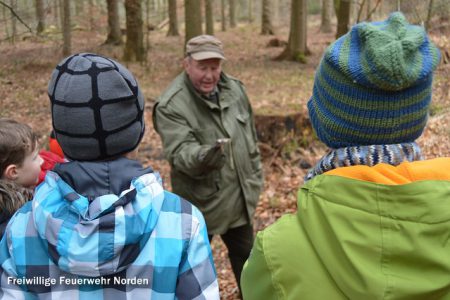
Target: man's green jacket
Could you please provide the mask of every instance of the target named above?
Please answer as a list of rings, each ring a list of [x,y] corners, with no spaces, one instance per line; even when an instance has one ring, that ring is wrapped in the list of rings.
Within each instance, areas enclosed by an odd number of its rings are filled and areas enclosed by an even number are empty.
[[[201,210],[206,220],[209,234],[223,234],[231,227],[241,226],[251,221],[260,195],[262,184],[262,170],[251,106],[241,83],[237,80],[222,73],[218,84],[219,96],[218,103],[207,100],[197,93],[185,72],[182,72],[159,98],[154,107],[153,114],[154,127],[162,138],[165,155],[171,166],[171,176],[173,192],[187,199]],[[217,140],[224,138],[231,139],[228,143],[224,145],[225,162],[212,167],[200,159],[200,154],[214,146]]]

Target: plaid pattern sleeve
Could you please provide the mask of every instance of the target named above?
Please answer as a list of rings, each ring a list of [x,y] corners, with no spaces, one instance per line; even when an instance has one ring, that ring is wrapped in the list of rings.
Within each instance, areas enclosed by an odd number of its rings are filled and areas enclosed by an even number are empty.
[[[182,259],[180,266],[176,291],[177,299],[219,299],[219,289],[210,246],[205,222],[202,215],[197,208],[193,207],[192,212],[193,219],[197,219],[199,222],[193,228],[186,253]]]

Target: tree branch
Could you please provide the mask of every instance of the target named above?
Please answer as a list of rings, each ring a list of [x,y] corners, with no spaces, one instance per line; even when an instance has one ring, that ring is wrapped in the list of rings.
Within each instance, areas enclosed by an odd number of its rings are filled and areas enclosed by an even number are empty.
[[[359,23],[361,20],[362,11],[363,11],[365,3],[366,3],[366,0],[363,0],[362,3],[357,2],[358,5],[360,6],[358,11],[356,23]]]
[[[32,29],[26,24],[14,10],[12,7],[2,1],[0,1],[0,4],[4,6],[9,9],[12,14],[32,33],[33,33]]]
[[[368,12],[367,19],[369,19],[376,10],[381,3],[382,0],[377,0],[377,1],[375,5],[369,13]]]

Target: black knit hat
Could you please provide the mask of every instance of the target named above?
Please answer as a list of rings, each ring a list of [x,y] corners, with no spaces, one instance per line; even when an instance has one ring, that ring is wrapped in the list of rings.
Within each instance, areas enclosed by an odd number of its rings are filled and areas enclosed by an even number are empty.
[[[48,92],[51,103],[52,122],[56,137],[66,157],[72,160],[90,161],[110,159],[134,150],[139,144],[145,130],[144,117],[144,99],[137,82],[131,73],[122,65],[109,58],[99,56],[95,54],[82,53],[70,56],[59,63],[53,72],[48,88]]]

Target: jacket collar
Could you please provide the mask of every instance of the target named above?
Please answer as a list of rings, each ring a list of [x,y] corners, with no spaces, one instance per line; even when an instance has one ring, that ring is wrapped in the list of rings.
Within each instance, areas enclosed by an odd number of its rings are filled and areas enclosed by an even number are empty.
[[[129,188],[130,183],[134,178],[139,177],[145,174],[154,172],[151,168],[144,168],[138,161],[129,159],[124,157],[119,158],[111,161],[89,162],[72,161],[65,163],[56,165],[54,172],[58,174],[62,179],[78,193],[86,197],[91,200],[101,195],[112,194],[118,195],[123,191]]]

